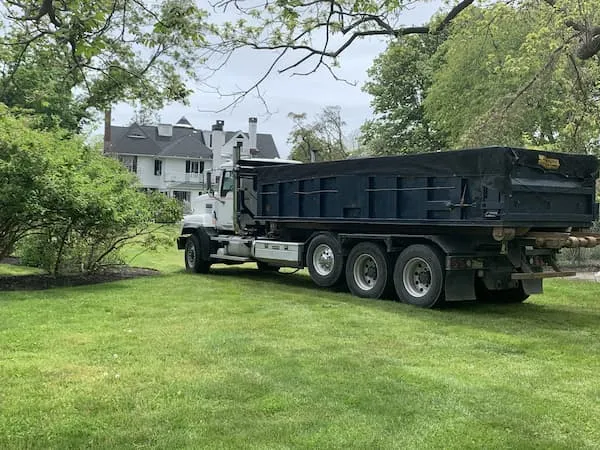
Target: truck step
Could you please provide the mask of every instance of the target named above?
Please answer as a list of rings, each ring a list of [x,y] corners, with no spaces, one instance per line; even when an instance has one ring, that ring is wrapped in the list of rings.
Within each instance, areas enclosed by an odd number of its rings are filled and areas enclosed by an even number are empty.
[[[238,256],[228,255],[210,254],[210,258],[217,260],[231,261],[243,263],[244,262],[250,262],[254,261],[253,259],[246,257],[242,257]]]

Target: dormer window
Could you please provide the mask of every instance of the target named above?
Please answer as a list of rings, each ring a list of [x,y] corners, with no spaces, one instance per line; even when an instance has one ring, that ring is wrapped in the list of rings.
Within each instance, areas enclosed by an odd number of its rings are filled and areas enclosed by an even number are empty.
[[[173,135],[173,126],[170,124],[159,124],[157,127],[157,135],[160,137],[172,137]]]

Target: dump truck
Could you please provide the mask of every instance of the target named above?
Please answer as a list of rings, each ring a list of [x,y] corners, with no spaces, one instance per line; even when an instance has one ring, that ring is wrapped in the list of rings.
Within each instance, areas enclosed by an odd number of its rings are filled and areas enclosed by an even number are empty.
[[[233,160],[208,176],[209,193],[198,197],[194,203],[194,213],[185,217],[178,241],[188,271],[207,274],[212,264],[241,264],[253,262],[263,271],[276,271],[283,267],[306,268],[316,286],[328,288],[344,284],[354,296],[373,299],[391,295],[408,304],[429,308],[445,302],[480,300],[500,302],[522,302],[532,294],[542,293],[544,278],[574,276],[558,268],[556,254],[563,248],[592,247],[600,245],[600,234],[588,231],[599,215],[596,200],[598,160],[592,156],[502,147],[491,147],[400,156],[364,158],[302,164],[279,160],[241,159],[234,153]]]

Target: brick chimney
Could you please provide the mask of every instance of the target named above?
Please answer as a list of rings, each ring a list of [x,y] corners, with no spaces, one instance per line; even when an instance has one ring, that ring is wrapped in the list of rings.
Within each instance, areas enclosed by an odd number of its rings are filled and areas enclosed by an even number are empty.
[[[111,109],[110,107],[105,110],[104,133],[104,145],[103,150],[105,154],[111,153]]]

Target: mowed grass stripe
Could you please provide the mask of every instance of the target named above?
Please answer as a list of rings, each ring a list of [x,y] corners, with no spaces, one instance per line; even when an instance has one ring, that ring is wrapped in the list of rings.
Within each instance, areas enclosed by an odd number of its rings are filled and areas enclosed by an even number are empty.
[[[567,448],[595,448],[600,440],[599,285],[564,281],[547,282],[546,293],[523,305],[462,305],[440,310],[421,310],[389,301],[368,301],[314,287],[306,275],[261,274],[252,267],[232,268],[220,267],[207,276],[184,274],[180,268],[181,254],[173,251],[155,256],[166,270],[164,275],[93,286],[35,292],[0,293],[0,448],[152,447],[157,448],[374,448]],[[145,254],[140,265],[153,266],[153,256]]]

